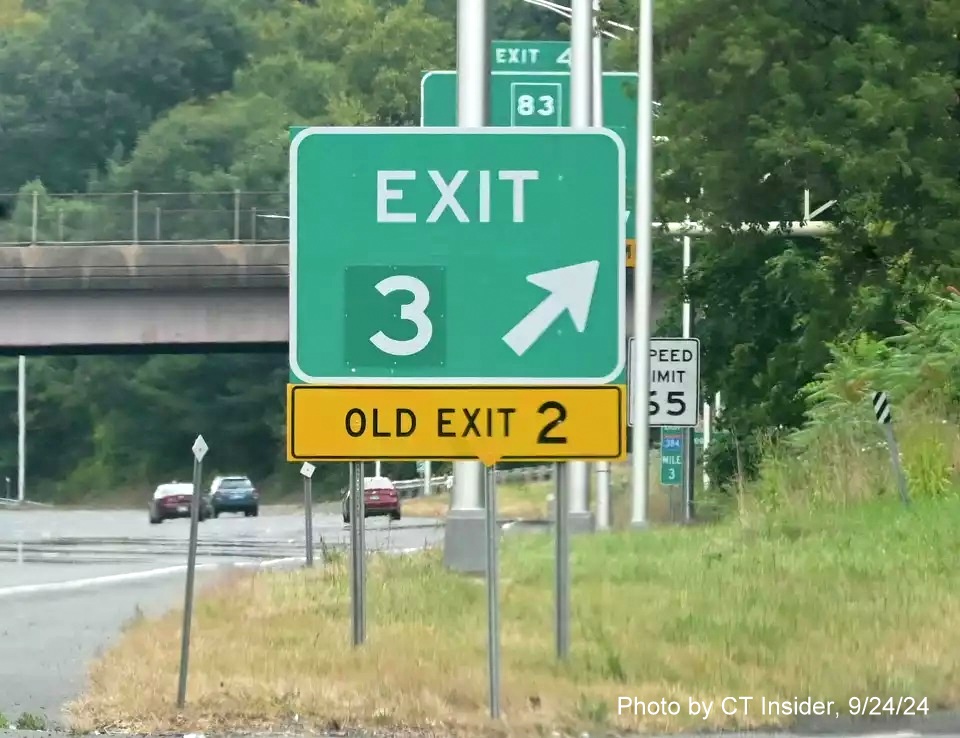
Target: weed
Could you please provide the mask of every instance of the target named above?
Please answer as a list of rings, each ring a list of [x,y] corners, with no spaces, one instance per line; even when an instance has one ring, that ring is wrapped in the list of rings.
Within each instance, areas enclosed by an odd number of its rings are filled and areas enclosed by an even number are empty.
[[[28,712],[23,712],[17,720],[16,725],[17,729],[22,730],[32,730],[41,731],[46,729],[46,721],[42,716]]]

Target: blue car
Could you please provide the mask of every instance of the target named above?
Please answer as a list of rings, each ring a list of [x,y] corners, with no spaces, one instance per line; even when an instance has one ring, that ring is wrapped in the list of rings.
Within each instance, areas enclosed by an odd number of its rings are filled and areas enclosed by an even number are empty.
[[[210,489],[210,503],[214,517],[219,517],[221,512],[229,512],[242,513],[248,517],[256,517],[259,513],[259,494],[249,478],[245,476],[219,476],[214,479]]]

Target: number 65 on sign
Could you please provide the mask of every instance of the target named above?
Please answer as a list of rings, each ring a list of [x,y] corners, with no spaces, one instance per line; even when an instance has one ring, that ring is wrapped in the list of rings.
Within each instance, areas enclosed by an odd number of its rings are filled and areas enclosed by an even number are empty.
[[[653,338],[650,342],[650,371],[649,426],[654,427],[672,426],[685,427],[695,427],[699,422],[700,344],[697,338]],[[628,395],[629,399],[628,422],[631,426],[635,425],[633,371],[635,359],[635,339],[631,338],[629,342],[627,369]]]

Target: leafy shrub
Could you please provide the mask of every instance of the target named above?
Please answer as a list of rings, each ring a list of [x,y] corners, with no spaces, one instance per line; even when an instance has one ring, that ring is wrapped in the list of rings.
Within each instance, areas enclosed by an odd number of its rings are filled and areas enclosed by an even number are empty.
[[[808,407],[804,426],[781,439],[769,438],[759,462],[757,478],[748,488],[753,503],[762,506],[845,504],[897,492],[883,428],[877,423],[872,406],[872,392],[885,391],[890,399],[901,463],[912,498],[944,497],[956,484],[960,458],[960,437],[957,420],[960,403],[960,291],[948,287],[947,296],[931,295],[931,306],[915,324],[900,320],[903,333],[883,340],[863,333],[830,346],[832,360],[803,391]]]

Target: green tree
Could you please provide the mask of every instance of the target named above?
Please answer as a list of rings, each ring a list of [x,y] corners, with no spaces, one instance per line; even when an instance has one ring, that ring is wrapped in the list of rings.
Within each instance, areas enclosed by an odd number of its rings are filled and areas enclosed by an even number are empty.
[[[704,348],[703,379],[708,388],[725,393],[725,422],[745,438],[758,428],[800,424],[805,406],[798,392],[828,360],[826,341],[863,332],[893,333],[896,318],[913,316],[925,303],[930,278],[956,274],[960,213],[956,32],[960,24],[960,6],[950,1],[883,3],[839,2],[827,5],[776,0],[746,0],[734,11],[706,0],[686,0],[657,7],[655,86],[663,108],[654,130],[670,140],[657,150],[656,211],[659,220],[681,220],[686,213],[709,224],[715,233],[695,242],[695,267],[685,290],[702,313],[696,329]],[[801,219],[804,187],[817,198],[839,200],[823,217],[835,221],[839,233],[823,240],[774,238],[739,231],[739,224]],[[635,37],[629,37],[614,50],[619,59],[635,58]],[[636,18],[636,2],[622,4],[627,17]]]
[[[25,24],[0,32],[0,79],[4,80],[0,95],[0,158],[4,163],[0,178],[0,191],[14,191],[25,181],[39,177],[52,191],[72,191],[83,187],[91,171],[99,169],[117,149],[132,150],[139,132],[164,111],[189,98],[205,96],[230,87],[235,69],[247,58],[248,34],[228,0],[171,0],[160,3],[138,0],[118,4],[87,0],[63,0],[48,7],[43,25]]]

